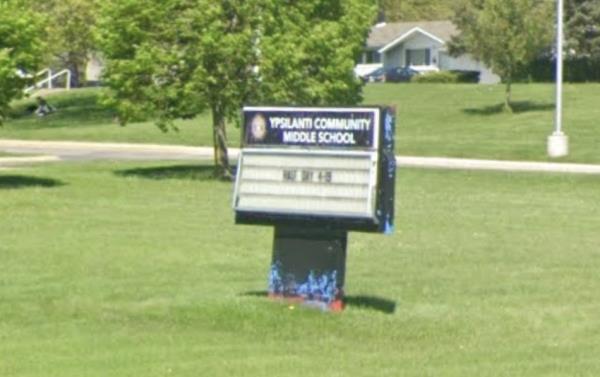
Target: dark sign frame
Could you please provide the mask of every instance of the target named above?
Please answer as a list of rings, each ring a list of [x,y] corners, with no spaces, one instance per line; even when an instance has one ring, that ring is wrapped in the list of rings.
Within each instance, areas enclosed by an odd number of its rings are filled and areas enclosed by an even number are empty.
[[[235,219],[237,224],[249,224],[287,226],[310,226],[333,230],[347,230],[388,233],[393,231],[394,221],[395,172],[396,166],[394,151],[395,113],[393,108],[375,107],[347,107],[341,108],[319,107],[245,107],[243,111],[242,142],[234,199]],[[371,217],[334,214],[330,215],[299,213],[292,211],[280,211],[244,210],[237,207],[237,190],[243,165],[243,153],[258,150],[264,153],[287,153],[313,155],[321,151],[344,156],[358,152],[372,153],[377,158],[377,176],[375,184],[375,207]]]

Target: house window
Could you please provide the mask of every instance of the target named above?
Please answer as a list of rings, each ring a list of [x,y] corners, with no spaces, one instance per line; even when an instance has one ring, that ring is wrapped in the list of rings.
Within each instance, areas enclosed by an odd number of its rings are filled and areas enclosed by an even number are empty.
[[[430,49],[406,49],[406,66],[414,66],[431,65],[431,53]]]
[[[366,51],[365,56],[365,63],[380,63],[381,61],[381,55],[376,51]]]

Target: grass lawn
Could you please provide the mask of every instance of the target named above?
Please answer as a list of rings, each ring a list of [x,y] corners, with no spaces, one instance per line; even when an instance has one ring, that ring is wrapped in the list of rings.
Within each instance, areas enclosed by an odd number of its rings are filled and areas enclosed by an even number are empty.
[[[392,237],[354,233],[350,235],[346,287],[349,305],[343,314],[329,314],[268,302],[260,292],[265,291],[273,231],[267,227],[235,226],[230,205],[232,184],[209,180],[210,167],[157,163],[110,163],[50,165],[0,173],[0,373],[2,377],[163,376],[596,376],[600,374],[600,299],[599,177],[400,169],[398,184],[397,231]]]
[[[365,87],[365,104],[396,105],[398,110],[397,151],[403,155],[462,157],[471,158],[547,161],[546,138],[554,131],[554,86],[550,84],[514,84],[515,113],[507,114],[500,111],[504,88],[500,85],[406,84],[370,84]],[[211,123],[209,114],[204,114],[196,119],[177,122],[178,132],[163,133],[150,122],[130,124],[122,128],[115,122],[113,113],[97,104],[99,89],[85,89],[49,97],[50,102],[59,108],[59,112],[44,118],[37,118],[26,111],[32,100],[16,102],[13,117],[0,131],[0,138],[134,142],[192,145],[212,145]],[[570,140],[570,155],[558,161],[600,163],[600,108],[596,103],[600,97],[600,84],[577,84],[564,86],[564,129]],[[230,145],[239,146],[239,129],[229,126]]]
[[[365,103],[393,103],[398,109],[397,149],[400,154],[422,156],[446,156],[471,158],[548,161],[546,145],[547,138],[554,130],[554,86],[550,84],[517,84],[513,88],[514,113],[508,114],[501,111],[504,85],[469,85],[413,84],[409,85],[376,84],[365,87]],[[590,163],[600,163],[600,122],[600,108],[595,104],[600,96],[600,84],[564,85],[564,110],[563,129],[569,137],[570,155],[558,161]]]
[[[121,142],[190,145],[212,145],[212,136],[211,119],[208,113],[202,115],[195,119],[176,122],[177,130],[163,132],[151,122],[131,123],[124,127],[120,126],[116,120],[114,111],[101,105],[102,89],[94,88],[87,88],[47,95],[48,102],[57,108],[57,112],[44,117],[38,117],[31,113],[31,107],[35,105],[35,101],[31,99],[19,101],[13,105],[12,118],[0,130],[0,138],[8,138],[32,140],[62,140],[108,142]],[[232,139],[239,140],[237,129],[231,127]]]

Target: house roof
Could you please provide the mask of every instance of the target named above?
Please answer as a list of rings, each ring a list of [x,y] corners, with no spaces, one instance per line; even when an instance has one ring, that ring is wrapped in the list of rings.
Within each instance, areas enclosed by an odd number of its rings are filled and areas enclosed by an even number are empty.
[[[377,25],[373,27],[367,40],[367,49],[383,49],[389,45],[398,43],[407,38],[417,31],[443,43],[448,42],[452,36],[458,34],[458,30],[454,24],[450,21],[422,21],[418,22],[408,22],[390,23],[382,25]]]

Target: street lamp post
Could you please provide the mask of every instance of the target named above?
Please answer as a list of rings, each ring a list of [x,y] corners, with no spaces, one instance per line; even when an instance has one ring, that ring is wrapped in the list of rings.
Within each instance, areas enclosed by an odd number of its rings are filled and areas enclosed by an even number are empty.
[[[557,29],[556,52],[556,99],[555,122],[555,131],[548,137],[547,150],[549,156],[554,158],[566,156],[568,153],[568,137],[562,132],[562,95],[563,73],[563,16],[563,0],[557,0]]]

